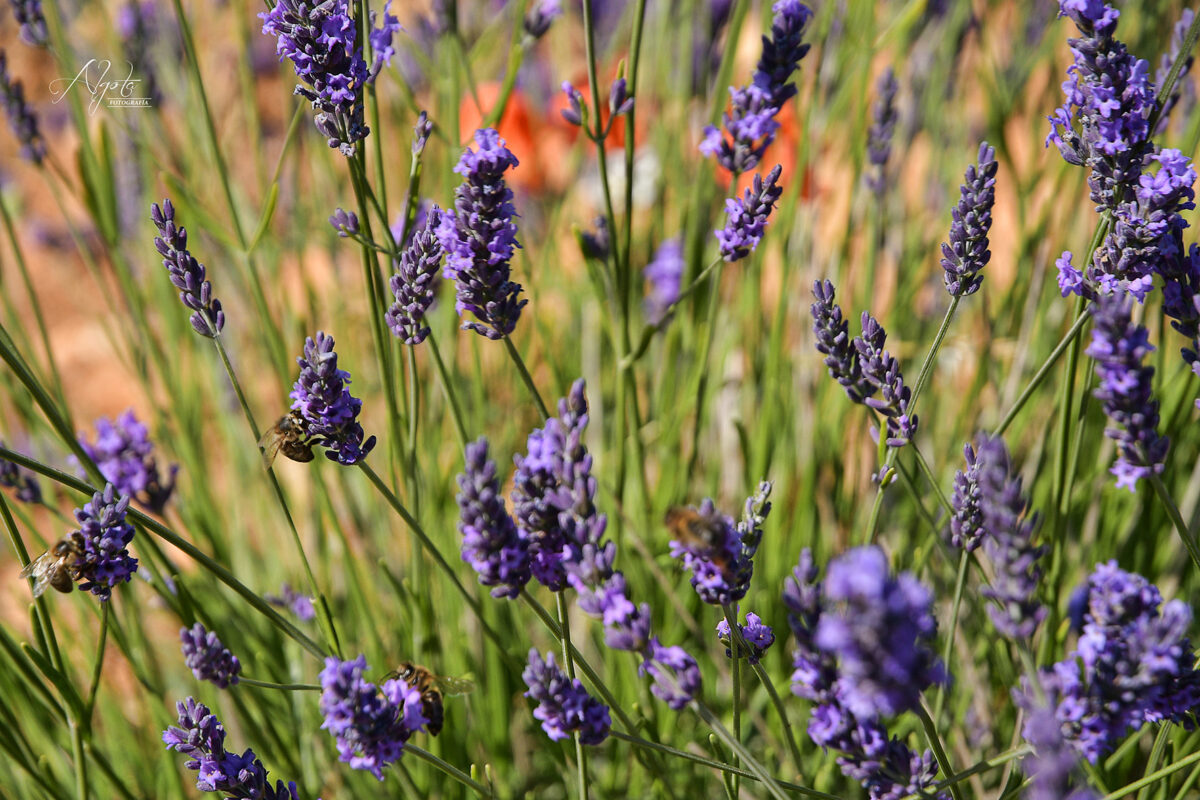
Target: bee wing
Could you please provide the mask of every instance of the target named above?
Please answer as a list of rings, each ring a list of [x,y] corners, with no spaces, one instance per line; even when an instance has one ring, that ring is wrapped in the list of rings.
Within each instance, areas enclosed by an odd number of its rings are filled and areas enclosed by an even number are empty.
[[[51,553],[44,553],[24,567],[18,576],[22,579],[33,578],[32,594],[34,598],[40,597],[45,591],[49,583],[49,577],[53,563]]]
[[[270,470],[284,442],[283,434],[276,428],[272,428],[265,433],[259,440],[258,445],[262,450],[262,461],[265,469]]]
[[[455,696],[467,694],[473,691],[476,687],[474,680],[467,676],[461,677],[454,677],[438,676],[437,682],[439,687],[444,695],[449,696]]]
[[[50,553],[43,553],[22,568],[19,574],[19,578],[26,579],[35,575],[47,558]]]

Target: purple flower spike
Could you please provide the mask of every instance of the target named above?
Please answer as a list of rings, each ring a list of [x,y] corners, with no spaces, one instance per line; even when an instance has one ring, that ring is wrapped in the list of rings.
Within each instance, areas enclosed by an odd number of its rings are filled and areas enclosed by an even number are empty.
[[[875,388],[861,401],[887,418],[887,444],[892,447],[902,447],[912,439],[918,427],[918,416],[909,414],[911,391],[905,384],[898,362],[884,347],[886,340],[886,330],[869,314],[863,311],[861,320],[863,334],[853,340],[864,380]]]
[[[363,460],[374,447],[376,439],[373,435],[363,442],[364,431],[357,420],[362,404],[361,400],[352,396],[345,386],[351,380],[348,372],[338,369],[333,337],[318,331],[316,339],[307,338],[304,353],[297,361],[301,368],[300,375],[289,396],[293,398],[292,409],[299,410],[304,420],[307,435],[315,439],[315,443],[327,449],[326,457],[345,465],[353,465]]]
[[[653,682],[650,688],[651,693],[663,701],[673,710],[681,710],[699,694],[701,687],[701,674],[696,660],[679,646],[663,647],[656,637],[651,642],[646,658],[639,669],[640,673],[649,675]]]
[[[414,346],[423,342],[431,329],[425,324],[425,315],[433,302],[437,287],[437,274],[443,255],[442,247],[437,237],[437,230],[442,221],[443,213],[439,207],[433,205],[406,245],[397,264],[397,272],[389,282],[395,301],[385,314],[385,320],[393,334],[406,343]]]
[[[758,664],[763,655],[775,641],[775,636],[771,628],[763,623],[760,617],[752,612],[747,612],[745,625],[738,626],[743,639],[750,649],[746,656],[747,660],[750,665]],[[726,646],[726,657],[733,658],[730,627],[727,620],[723,619],[718,622],[716,629],[719,641]]]
[[[960,189],[961,198],[952,212],[953,221],[949,232],[949,243],[942,244],[944,278],[947,291],[954,297],[964,297],[975,293],[983,281],[979,273],[990,259],[988,235],[992,221],[991,213],[995,197],[995,177],[998,166],[993,148],[985,142],[980,145],[978,163],[967,168],[964,181]]]
[[[358,26],[352,16],[349,0],[279,0],[269,12],[257,15],[264,21],[262,33],[277,37],[277,55],[291,60],[296,76],[303,82],[297,85],[294,93],[306,98],[317,112],[315,119],[316,128],[326,137],[331,148],[338,148],[347,158],[355,154],[355,145],[370,133],[363,121],[363,88],[369,77],[369,69],[362,56],[362,46],[358,38]],[[390,48],[390,26],[385,7],[383,35],[378,30],[372,35],[388,38],[385,49]]]
[[[950,521],[950,543],[954,548],[965,549],[971,553],[979,547],[984,533],[979,479],[982,468],[972,446],[968,443],[964,448],[964,455],[967,465],[966,471],[958,470],[955,475],[953,492],[951,503],[953,510]]]
[[[458,476],[459,493],[456,498],[460,509],[459,530],[462,536],[461,556],[476,572],[482,585],[491,587],[492,597],[517,597],[531,576],[529,544],[505,508],[494,461],[488,459],[488,444],[485,437],[466,446],[466,470]]]
[[[305,622],[312,621],[315,617],[315,610],[312,597],[295,591],[287,582],[281,584],[280,595],[264,595],[264,600],[274,605],[287,608],[300,620]]]
[[[81,434],[79,440],[84,451],[97,465],[104,478],[113,484],[118,494],[131,496],[154,513],[162,514],[174,488],[178,465],[172,464],[165,475],[161,475],[147,429],[129,409],[113,422],[103,417],[96,421],[96,439],[94,443]]]
[[[14,463],[0,458],[0,487],[4,487],[16,489],[15,495],[16,499],[22,502],[35,504],[41,502],[42,496],[40,485],[33,475]],[[0,439],[0,447],[7,447],[4,442]]]
[[[930,647],[937,632],[932,612],[932,594],[907,572],[893,578],[883,551],[876,547],[862,547],[849,551],[831,563],[823,586],[827,606],[819,620],[814,640],[818,647],[836,656],[839,672],[838,691],[849,711],[863,719],[894,715],[917,708],[922,691],[930,685],[945,681],[944,669]]]
[[[774,17],[770,36],[764,36],[762,54],[750,85],[730,89],[731,107],[722,117],[727,137],[716,127],[706,127],[700,150],[702,154],[714,157],[719,165],[734,173],[747,172],[757,166],[780,126],[774,119],[782,108],[783,104],[797,93],[795,86],[789,82],[792,74],[810,47],[801,40],[812,14],[809,8],[797,0],[777,0],[773,6]]]
[[[362,675],[368,671],[365,657],[361,655],[352,661],[343,661],[329,656],[320,675],[322,687],[320,707],[325,719],[321,727],[335,737],[340,759],[355,769],[367,770],[382,782],[384,767],[400,759],[406,742],[429,722],[421,713],[422,703],[419,690],[398,679],[387,680],[381,688],[365,680]]]
[[[510,280],[510,260],[518,244],[512,193],[503,179],[504,172],[519,165],[517,160],[494,129],[487,128],[474,133],[478,151],[467,148],[454,170],[465,179],[455,191],[455,211],[445,213],[438,229],[438,236],[446,254],[445,277],[456,282],[456,309],[460,316],[469,311],[478,320],[464,322],[462,327],[491,339],[500,339],[512,332],[527,301],[518,298],[523,288]]]
[[[33,46],[44,47],[48,46],[49,41],[47,25],[43,12],[41,0],[11,0],[11,7],[14,19],[20,27],[20,38],[26,43]]]
[[[839,305],[835,303],[835,288],[830,280],[814,281],[813,292],[816,302],[811,305],[816,349],[825,356],[824,363],[830,374],[844,389],[852,402],[861,403],[876,391],[874,386],[863,377],[857,350],[848,334],[848,324]]]
[[[1157,434],[1158,404],[1152,397],[1153,367],[1143,366],[1144,359],[1153,350],[1145,328],[1131,321],[1131,303],[1125,298],[1114,295],[1099,298],[1095,305],[1095,325],[1092,342],[1085,353],[1095,359],[1099,385],[1093,395],[1103,403],[1106,414],[1114,425],[1106,429],[1106,435],[1118,443],[1119,457],[1110,471],[1117,477],[1117,487],[1136,491],[1137,479],[1161,472],[1169,444],[1168,439]]]
[[[386,0],[381,13],[374,10],[370,12],[371,28],[368,35],[369,41],[374,54],[374,60],[367,83],[373,83],[385,64],[389,67],[395,54],[395,49],[392,43],[394,34],[404,30],[395,16],[389,13],[392,0]]]
[[[549,738],[556,741],[567,738],[578,731],[582,744],[599,745],[608,737],[611,727],[609,708],[588,694],[579,679],[570,680],[557,665],[553,653],[548,653],[544,661],[536,649],[530,649],[527,666],[522,675],[529,690],[524,694],[538,703],[533,714]]]
[[[698,509],[692,511],[695,517],[675,525],[670,516],[681,512],[672,512],[667,519],[681,537],[670,542],[671,556],[682,559],[683,567],[692,573],[691,583],[702,601],[714,605],[723,605],[741,600],[748,590],[753,573],[753,559],[761,540],[761,527],[770,511],[769,496],[773,485],[763,480],[755,495],[747,499],[742,520],[737,524],[729,517],[717,511],[711,499],[705,499]]]
[[[240,755],[225,749],[226,733],[221,723],[209,708],[190,697],[177,703],[178,727],[172,726],[163,731],[162,739],[166,746],[188,757],[187,768],[198,773],[196,787],[203,792],[217,792],[227,798],[255,798],[259,800],[298,800],[295,783],[278,781],[271,785],[264,766],[250,748]]]
[[[180,635],[185,663],[197,679],[208,681],[222,689],[238,683],[241,666],[239,661],[222,643],[214,632],[207,631],[201,623],[197,622],[191,629],[181,628]]]
[[[82,590],[91,592],[102,600],[110,599],[112,587],[130,580],[137,567],[137,560],[128,553],[127,546],[134,536],[135,530],[125,519],[130,497],[118,497],[113,485],[109,482],[103,492],[96,493],[90,502],[73,512],[80,527],[78,534],[82,551],[77,557],[75,569]]]
[[[837,671],[834,657],[818,648],[814,639],[823,608],[822,584],[818,579],[818,571],[809,548],[801,550],[797,567],[785,583],[783,601],[788,613],[788,622],[794,637],[792,688],[793,694],[820,703],[828,703],[833,700]]]
[[[1035,748],[1035,752],[1023,759],[1022,766],[1030,780],[1029,787],[1023,796],[1029,800],[1099,800],[1099,796],[1082,784],[1079,757],[1064,737],[1053,707],[1037,706],[1028,710],[1023,729],[1023,734],[1027,742]],[[1018,692],[1018,702],[1022,699]]]
[[[743,199],[726,199],[727,221],[725,227],[716,231],[716,237],[719,243],[721,256],[727,262],[734,262],[744,258],[754,251],[762,238],[770,215],[782,193],[782,187],[777,185],[781,172],[781,166],[777,165],[764,180],[758,173],[754,177],[752,187],[745,190]]]
[[[152,204],[151,217],[159,233],[153,243],[163,259],[163,266],[169,270],[171,283],[180,291],[180,299],[184,306],[192,310],[190,321],[195,331],[202,336],[213,338],[220,334],[225,320],[220,301],[212,296],[212,286],[206,278],[206,269],[189,253],[186,228],[175,224],[175,208],[169,199],[164,199],[161,207],[157,204]]]
[[[46,146],[39,130],[37,119],[25,99],[22,83],[12,78],[8,71],[6,54],[0,49],[0,105],[4,108],[10,127],[20,146],[20,157],[36,165],[40,165],[46,155]]]
[[[682,245],[679,239],[668,239],[660,244],[651,262],[645,268],[643,273],[650,291],[644,302],[646,319],[652,325],[659,325],[669,318],[672,305],[679,299],[683,274],[685,268]]]
[[[899,87],[892,68],[888,67],[880,76],[876,84],[876,99],[872,109],[873,122],[868,131],[868,141],[867,145],[868,161],[871,167],[865,178],[866,186],[877,196],[882,196],[887,188],[887,179],[886,168],[891,152],[893,134],[898,117],[895,100]]]

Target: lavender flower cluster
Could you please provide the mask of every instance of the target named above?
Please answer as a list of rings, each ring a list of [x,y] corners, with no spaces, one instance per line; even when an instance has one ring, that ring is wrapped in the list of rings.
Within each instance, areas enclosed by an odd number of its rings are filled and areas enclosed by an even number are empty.
[[[49,38],[46,20],[43,12],[41,0],[11,0],[10,6],[15,20],[20,27],[20,38],[29,45],[45,47],[49,45]]]
[[[835,303],[835,288],[830,280],[814,282],[813,291],[816,302],[811,306],[816,349],[825,356],[824,362],[830,374],[845,390],[852,401],[866,405],[882,414],[887,420],[887,444],[892,447],[903,447],[916,434],[918,417],[909,413],[911,391],[905,383],[897,361],[885,348],[887,331],[865,310],[861,316],[862,334],[852,340],[848,336],[848,327],[839,305]]]
[[[320,446],[327,448],[326,457],[345,465],[352,465],[364,460],[376,443],[374,435],[364,440],[364,431],[357,419],[362,407],[362,401],[352,396],[345,385],[350,382],[349,373],[338,368],[333,337],[319,331],[315,339],[308,337],[305,344],[304,355],[296,360],[302,369],[290,395],[294,399],[291,408],[299,411],[304,421],[306,435]]]
[[[79,438],[80,445],[91,460],[95,462],[104,478],[113,484],[119,494],[132,497],[152,511],[161,515],[174,489],[178,465],[172,464],[164,475],[160,470],[146,426],[137,419],[131,408],[113,420],[103,417],[96,420],[96,437],[94,443],[82,434]]]
[[[182,628],[180,632],[181,646],[186,665],[198,680],[207,681],[222,689],[237,684],[241,668],[240,661],[223,644],[215,632],[208,631],[202,623],[197,622],[192,628]]]
[[[270,782],[265,767],[250,748],[240,755],[225,748],[226,733],[222,724],[208,707],[189,697],[177,703],[178,726],[170,726],[163,732],[162,739],[169,750],[174,750],[188,757],[185,767],[197,773],[196,788],[203,792],[216,792],[227,798],[244,798],[248,800],[298,800],[295,783]]]
[[[424,729],[429,722],[422,712],[421,692],[400,679],[388,679],[379,687],[363,678],[368,669],[365,657],[361,655],[354,660],[342,661],[334,657],[327,658],[320,676],[322,688],[320,707],[325,719],[321,727],[334,736],[341,760],[353,768],[369,771],[379,780],[383,780],[383,768],[402,757],[405,743],[417,732]]]
[[[736,174],[747,172],[757,166],[778,131],[779,125],[775,118],[786,101],[797,94],[797,88],[788,81],[810,48],[801,40],[812,14],[809,8],[797,0],[777,0],[772,7],[774,18],[770,37],[763,35],[762,54],[750,84],[739,88],[730,87],[731,107],[722,117],[727,137],[715,126],[707,126],[699,149],[703,154],[714,157],[719,165]]]
[[[763,480],[754,495],[747,499],[742,519],[739,523],[718,511],[710,498],[703,500],[699,508],[686,512],[693,518],[683,523],[688,532],[686,538],[675,538],[669,543],[671,556],[681,559],[684,569],[692,573],[691,584],[703,602],[721,607],[739,601],[747,594],[753,574],[754,566],[753,559],[761,542],[762,526],[771,508],[769,499],[773,484]]]
[[[551,740],[562,740],[578,732],[582,744],[597,745],[607,739],[611,726],[609,708],[589,695],[578,679],[571,680],[556,664],[553,653],[548,653],[544,661],[536,649],[531,649],[528,656],[528,665],[521,675],[529,690],[524,695],[538,703],[532,715],[542,722],[542,728]]]
[[[109,482],[103,492],[97,492],[90,501],[74,513],[80,528],[78,532],[81,542],[81,552],[76,556],[75,571],[81,590],[90,591],[101,600],[108,601],[114,586],[129,581],[137,568],[137,559],[130,555],[127,548],[135,533],[133,526],[125,519],[130,497],[118,497],[115,487]]]
[[[443,255],[442,245],[437,233],[442,223],[443,213],[438,206],[432,205],[413,233],[396,264],[396,273],[389,281],[395,301],[385,314],[385,320],[392,333],[410,346],[420,344],[431,332],[425,321],[425,315],[433,302],[437,287],[436,278]]]
[[[10,127],[20,146],[20,157],[36,165],[40,165],[46,156],[46,146],[40,132],[37,120],[26,100],[22,83],[11,76],[8,70],[7,54],[0,49],[0,106],[3,106]]]
[[[866,186],[877,196],[882,196],[887,186],[886,173],[887,163],[890,157],[894,130],[898,117],[895,100],[899,87],[893,68],[889,67],[880,76],[876,83],[876,98],[872,108],[872,123],[868,131],[867,155],[870,168],[864,179]]]
[[[763,623],[760,616],[752,612],[747,612],[745,625],[738,624],[739,634],[741,640],[750,650],[744,655],[750,665],[757,665],[765,653],[775,641],[775,636],[771,627]],[[723,619],[718,622],[716,629],[719,642],[725,645],[727,658],[733,658],[733,650],[734,644],[731,640],[731,629],[728,621]]]
[[[726,225],[715,232],[721,256],[725,262],[734,262],[745,258],[756,249],[763,236],[771,213],[782,194],[782,187],[777,184],[783,169],[778,165],[763,179],[758,173],[754,176],[752,186],[746,189],[742,198],[733,198],[726,200]]]
[[[214,338],[221,333],[225,319],[220,301],[213,296],[211,284],[206,278],[206,269],[191,254],[188,248],[186,227],[175,225],[175,208],[169,199],[164,199],[161,207],[157,204],[151,204],[151,219],[160,233],[153,243],[163,259],[163,266],[169,270],[171,282],[180,292],[180,299],[184,306],[192,310],[190,321],[195,331],[202,336]]]
[[[1065,740],[1092,764],[1111,751],[1126,733],[1149,723],[1176,722],[1194,726],[1200,702],[1200,671],[1195,670],[1193,649],[1187,635],[1192,619],[1191,607],[1181,599],[1164,603],[1160,591],[1140,575],[1122,571],[1113,560],[1098,565],[1089,578],[1080,601],[1082,628],[1075,652],[1037,676],[1044,694],[1055,699],[1054,714]],[[1028,707],[1036,706],[1033,687],[1027,686],[1018,699]],[[1037,735],[1029,721],[1025,732],[1026,738]]]
[[[931,791],[938,769],[931,753],[917,754],[898,738],[890,737],[881,718],[917,709],[923,689],[946,680],[943,667],[930,648],[936,632],[930,592],[909,574],[891,576],[885,555],[876,547],[864,547],[849,551],[830,563],[825,581],[820,581],[809,549],[804,549],[782,595],[795,641],[792,692],[815,703],[807,730],[815,744],[842,752],[837,762],[845,775],[861,783],[872,800],[892,800],[918,792],[945,799],[946,793]]]

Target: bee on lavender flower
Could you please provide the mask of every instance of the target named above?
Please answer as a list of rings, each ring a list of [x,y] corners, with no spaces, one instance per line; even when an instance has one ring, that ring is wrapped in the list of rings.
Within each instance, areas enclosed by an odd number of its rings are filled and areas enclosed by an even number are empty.
[[[257,445],[261,448],[264,468],[270,469],[279,453],[291,460],[303,463],[312,461],[314,457],[311,441],[307,434],[303,418],[298,410],[293,410],[281,418],[260,439]]]
[[[457,678],[437,675],[424,666],[406,661],[398,665],[397,669],[384,678],[401,680],[421,693],[422,713],[429,721],[426,727],[431,736],[437,736],[442,729],[444,718],[444,697],[462,695],[472,692],[475,687],[474,681],[467,677]]]
[[[663,522],[680,544],[689,545],[705,553],[706,558],[722,570],[726,570],[729,565],[724,546],[725,530],[720,518],[716,516],[702,514],[697,508],[677,506],[668,509]]]
[[[34,598],[40,597],[48,586],[61,593],[70,593],[78,576],[78,563],[84,552],[84,543],[82,535],[79,531],[73,531],[24,567],[19,574],[20,579],[34,578],[32,593]]]

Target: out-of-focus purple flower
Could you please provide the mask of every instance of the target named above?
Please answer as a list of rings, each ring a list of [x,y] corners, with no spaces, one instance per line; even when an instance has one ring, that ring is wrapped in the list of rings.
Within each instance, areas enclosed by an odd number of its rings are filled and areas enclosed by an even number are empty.
[[[209,681],[222,690],[238,683],[241,666],[239,660],[223,644],[215,632],[209,631],[198,621],[191,629],[181,628],[180,635],[183,655],[187,666],[198,680]]]
[[[15,496],[19,501],[27,503],[41,503],[42,495],[40,485],[34,476],[14,463],[0,458],[0,486],[16,489]],[[7,447],[3,440],[0,440],[0,447]]]
[[[342,661],[334,657],[327,658],[320,676],[322,687],[320,707],[325,719],[321,727],[335,737],[340,759],[355,769],[368,770],[379,780],[383,780],[383,768],[401,758],[405,744],[412,735],[426,726],[429,721],[422,713],[421,691],[398,679],[388,679],[380,688],[362,678],[368,669],[365,657],[361,655],[354,660]]]
[[[1179,722],[1192,727],[1200,700],[1200,673],[1194,667],[1194,653],[1187,635],[1193,611],[1182,599],[1163,603],[1160,591],[1141,576],[1120,570],[1114,560],[1097,566],[1088,581],[1082,631],[1076,649],[1067,659],[1042,672],[1038,679],[1047,697],[1054,698],[1054,713],[1063,735],[1082,756],[1092,763],[1111,751],[1128,731],[1148,723]],[[1026,686],[1024,703],[1031,706],[1031,690]]]
[[[582,744],[599,745],[608,737],[611,727],[609,708],[589,694],[578,679],[570,680],[557,665],[553,653],[548,653],[544,661],[536,649],[530,649],[528,664],[522,675],[529,690],[524,694],[538,703],[533,713],[550,739],[557,741],[579,733]]]
[[[607,224],[606,216],[600,215],[595,218],[593,222],[594,230],[585,230],[580,233],[581,248],[585,257],[603,261],[607,260],[610,253],[611,243],[611,237]]]
[[[801,39],[813,12],[798,0],[777,0],[773,6],[774,18],[770,37],[764,35],[762,54],[750,84],[739,88],[730,87],[731,107],[722,117],[727,136],[713,126],[707,127],[699,150],[706,155],[713,156],[721,166],[733,173],[747,172],[757,166],[780,126],[774,118],[787,100],[797,93],[795,86],[788,81],[809,48]]]
[[[29,45],[43,47],[48,46],[48,30],[42,7],[41,0],[10,0],[10,5],[15,20],[20,27],[20,38]]]
[[[745,190],[743,198],[726,200],[727,221],[725,227],[716,231],[722,258],[727,262],[734,262],[744,258],[754,251],[762,238],[770,215],[782,193],[782,186],[777,185],[782,169],[778,164],[764,179],[758,173],[754,177],[752,187]]]
[[[761,537],[761,524],[770,508],[767,498],[772,485],[764,481],[758,492],[747,504],[747,517],[738,525],[729,517],[718,511],[710,499],[704,499],[699,508],[681,512],[687,515],[683,522],[668,521],[678,537],[670,542],[670,555],[682,560],[683,567],[692,573],[690,581],[702,601],[714,605],[723,605],[741,600],[748,590],[753,573],[753,562]]]
[[[8,120],[9,126],[20,146],[20,157],[36,165],[40,165],[46,154],[46,146],[40,132],[37,119],[26,100],[21,81],[13,79],[8,70],[6,53],[0,49],[0,104],[4,109]]]
[[[189,253],[186,228],[175,223],[175,208],[169,199],[164,199],[161,207],[156,203],[151,206],[151,218],[159,233],[153,243],[163,259],[163,266],[168,269],[171,282],[180,291],[180,299],[184,306],[191,310],[190,322],[197,333],[208,338],[215,338],[222,330],[225,319],[220,301],[213,296],[211,284],[206,278],[206,269]]]
[[[1170,93],[1163,101],[1158,124],[1154,133],[1162,132],[1170,122],[1172,111],[1183,102],[1184,113],[1180,116],[1188,117],[1196,99],[1194,84],[1188,77],[1194,61],[1194,55],[1189,51],[1185,59],[1181,64],[1174,84]],[[1173,27],[1170,50],[1161,56],[1160,64],[1155,76],[1155,85],[1159,92],[1164,88],[1168,75],[1180,56],[1187,33],[1194,19],[1194,11],[1189,8],[1184,8],[1179,19]]]
[[[835,656],[838,667],[837,691],[848,710],[863,719],[893,715],[917,708],[923,689],[946,680],[943,666],[930,647],[936,635],[936,623],[932,613],[932,595],[913,575],[905,573],[892,577],[884,552],[875,546],[852,549],[830,563],[824,583],[825,606],[813,637],[817,646]]]
[[[395,49],[392,43],[394,34],[404,30],[395,16],[390,14],[391,0],[386,0],[382,12],[370,11],[370,18],[371,27],[367,37],[374,55],[374,61],[367,82],[372,84],[384,65],[390,66],[392,59],[395,54]]]
[[[109,482],[102,493],[98,491],[89,502],[73,512],[80,527],[78,533],[81,552],[77,554],[74,568],[81,590],[89,591],[102,600],[110,599],[112,587],[130,580],[137,568],[137,560],[129,554],[127,547],[136,530],[125,520],[130,497],[118,497],[113,485]]]
[[[795,639],[793,657],[792,692],[798,696],[820,703],[832,702],[837,676],[836,662],[833,656],[816,647],[815,636],[823,605],[822,588],[810,549],[804,547],[791,577],[786,580],[782,598],[788,613],[789,626]]]
[[[505,508],[494,461],[488,458],[488,444],[485,437],[467,445],[465,452],[466,469],[457,479],[460,490],[456,498],[460,509],[459,530],[462,536],[461,556],[476,572],[482,585],[491,587],[492,597],[516,597],[531,577],[529,543]]]
[[[968,167],[960,191],[960,200],[952,211],[953,220],[949,234],[949,242],[942,244],[944,279],[947,290],[953,297],[964,297],[977,292],[983,278],[978,274],[990,260],[988,235],[992,221],[992,209],[995,197],[995,176],[998,168],[994,149],[984,141],[979,148],[978,163]]]
[[[166,746],[188,757],[186,768],[197,772],[197,789],[204,792],[218,792],[229,798],[254,798],[258,800],[298,800],[295,783],[278,781],[271,785],[267,775],[267,771],[250,748],[240,755],[225,749],[225,731],[221,723],[209,708],[189,697],[177,703],[178,727],[170,726],[163,732],[162,739]]]
[[[133,74],[142,81],[142,93],[150,99],[152,105],[158,105],[163,98],[159,88],[153,56],[155,46],[165,40],[175,45],[179,33],[174,30],[167,30],[159,16],[158,7],[152,0],[126,0],[117,13],[116,28],[121,38],[125,57],[132,67]]]
[[[280,595],[264,595],[264,600],[273,605],[288,608],[299,620],[307,622],[315,619],[315,611],[312,597],[295,591],[287,582],[281,584]]]
[[[973,551],[980,546],[984,532],[979,481],[979,476],[982,468],[971,445],[964,446],[964,455],[968,469],[956,471],[951,502],[953,510],[950,520],[950,544],[955,548]]]
[[[870,168],[865,177],[865,182],[869,189],[878,196],[883,195],[887,185],[886,167],[890,156],[894,130],[898,117],[895,101],[899,86],[892,68],[888,67],[880,76],[876,84],[876,98],[872,110],[873,123],[868,130],[867,152]]]
[[[563,13],[561,0],[534,0],[526,14],[523,23],[525,32],[534,39],[540,39],[549,29],[553,21]]]
[[[1095,324],[1092,341],[1086,353],[1095,360],[1099,385],[1093,395],[1103,403],[1105,412],[1114,425],[1106,428],[1106,435],[1118,442],[1118,459],[1110,470],[1117,478],[1117,488],[1124,487],[1134,493],[1138,479],[1161,472],[1169,444],[1168,439],[1157,434],[1158,404],[1152,397],[1153,367],[1143,366],[1143,360],[1152,350],[1146,329],[1131,320],[1131,301],[1120,295],[1101,296],[1095,303]]]
[[[315,340],[311,337],[306,339],[304,355],[296,360],[302,369],[290,395],[293,399],[291,409],[299,411],[304,421],[307,435],[318,445],[327,448],[326,457],[345,465],[353,465],[364,459],[376,444],[376,438],[372,436],[363,441],[364,432],[357,419],[363,401],[352,396],[346,386],[350,381],[349,373],[338,368],[333,337],[319,331]]]
[[[671,307],[679,298],[684,268],[683,249],[679,239],[668,239],[659,245],[652,260],[646,267],[643,273],[650,292],[643,303],[647,320],[652,325],[659,325],[667,319]]]
[[[370,76],[358,37],[358,26],[352,16],[348,0],[279,0],[269,12],[257,15],[264,21],[262,33],[277,36],[277,52],[281,60],[290,58],[296,75],[302,82],[296,86],[295,93],[308,99],[316,112],[315,125],[326,138],[330,147],[338,148],[347,158],[354,155],[355,145],[370,133],[363,121],[363,88]]]
[[[1065,298],[1071,295],[1082,296],[1090,296],[1090,290],[1086,289],[1083,272],[1076,268],[1073,263],[1074,255],[1071,251],[1064,251],[1060,257],[1055,263],[1057,270],[1057,279],[1061,296]]]
[[[414,231],[424,226],[429,213],[435,205],[427,199],[422,199],[417,202],[413,224],[411,230],[406,223],[406,219],[399,215],[389,229],[393,239],[399,246],[406,246],[411,239]]]
[[[905,384],[898,362],[884,347],[886,343],[886,331],[870,314],[864,311],[861,318],[862,334],[853,340],[863,380],[874,388],[869,395],[864,397],[863,403],[881,413],[887,420],[887,444],[892,447],[901,447],[908,443],[916,433],[919,421],[917,415],[908,413],[912,392]]]
[[[1075,59],[1062,86],[1065,97],[1064,103],[1049,119],[1053,125],[1045,143],[1055,142],[1066,162],[1090,168],[1089,184],[1093,202],[1100,208],[1114,209],[1127,190],[1136,185],[1150,141],[1148,119],[1155,106],[1155,90],[1149,78],[1149,63],[1131,56],[1124,44],[1114,38],[1119,12],[1100,0],[1060,0],[1060,12],[1075,23],[1082,36],[1068,40]]]
[[[1099,800],[1099,796],[1085,786],[1080,786],[1080,766],[1079,757],[1064,737],[1053,707],[1036,705],[1027,710],[1023,731],[1024,738],[1034,748],[1034,752],[1022,760],[1022,767],[1030,781],[1029,787],[1022,796],[1028,800]]]
[[[397,270],[390,280],[390,285],[395,301],[385,314],[385,320],[392,333],[408,344],[414,346],[423,342],[430,332],[425,316],[435,297],[437,286],[437,273],[442,260],[443,252],[437,233],[443,214],[440,208],[435,205],[430,208],[423,222],[406,245],[397,263]]]
[[[85,452],[97,465],[104,478],[113,484],[119,494],[130,496],[152,511],[161,515],[174,489],[178,465],[172,464],[165,475],[161,474],[148,433],[147,427],[138,421],[131,408],[116,418],[115,422],[103,417],[96,421],[96,438],[94,443],[81,433],[78,441]]]
[[[863,377],[859,362],[857,350],[848,334],[848,324],[839,305],[835,303],[835,286],[827,279],[823,281],[814,281],[813,292],[816,302],[811,305],[816,350],[825,355],[824,362],[830,374],[845,390],[852,401],[859,403],[875,392],[875,387]]]
[[[478,150],[466,149],[454,170],[465,179],[455,191],[455,211],[445,213],[438,229],[438,235],[446,255],[445,278],[455,281],[457,291],[456,308],[460,316],[469,311],[478,320],[464,322],[462,327],[491,339],[501,339],[514,329],[526,301],[518,298],[523,288],[510,280],[510,259],[518,246],[512,192],[503,179],[504,172],[518,165],[518,161],[494,129],[488,128],[474,133]]]
[[[998,631],[1017,640],[1029,640],[1048,611],[1037,600],[1037,588],[1042,572],[1038,563],[1046,548],[1033,546],[1032,539],[1039,522],[1038,514],[1028,514],[1028,499],[1022,492],[1022,480],[1014,475],[1008,450],[1003,440],[982,434],[978,437],[975,469],[981,530],[985,550],[994,567],[994,580],[981,592],[998,604],[987,609]]]
[[[548,420],[543,428],[534,430],[527,439],[527,454],[514,456],[516,468],[512,501],[517,522],[529,540],[533,577],[553,591],[559,591],[568,585],[564,562],[577,559],[586,544],[598,545],[606,523],[604,515],[597,515],[594,504],[596,482],[591,473],[592,458],[582,440],[589,419],[584,380],[578,379],[566,397],[559,401],[559,415]]]
[[[347,211],[339,207],[335,211],[329,218],[329,223],[341,239],[352,236],[356,236],[360,231],[359,221],[355,212],[351,211]]]
[[[650,688],[651,693],[667,704],[672,710],[680,710],[693,700],[701,688],[701,674],[696,660],[682,648],[677,646],[664,647],[655,636],[651,642],[645,659],[639,669],[640,673],[649,675],[653,682]]]
[[[740,634],[745,643],[749,646],[749,652],[745,654],[749,664],[753,665],[758,664],[763,654],[775,642],[775,636],[771,628],[763,623],[760,617],[752,612],[747,612],[745,625],[739,625]],[[719,641],[726,646],[726,656],[732,659],[733,655],[730,627],[727,620],[723,619],[718,622],[716,629]]]

